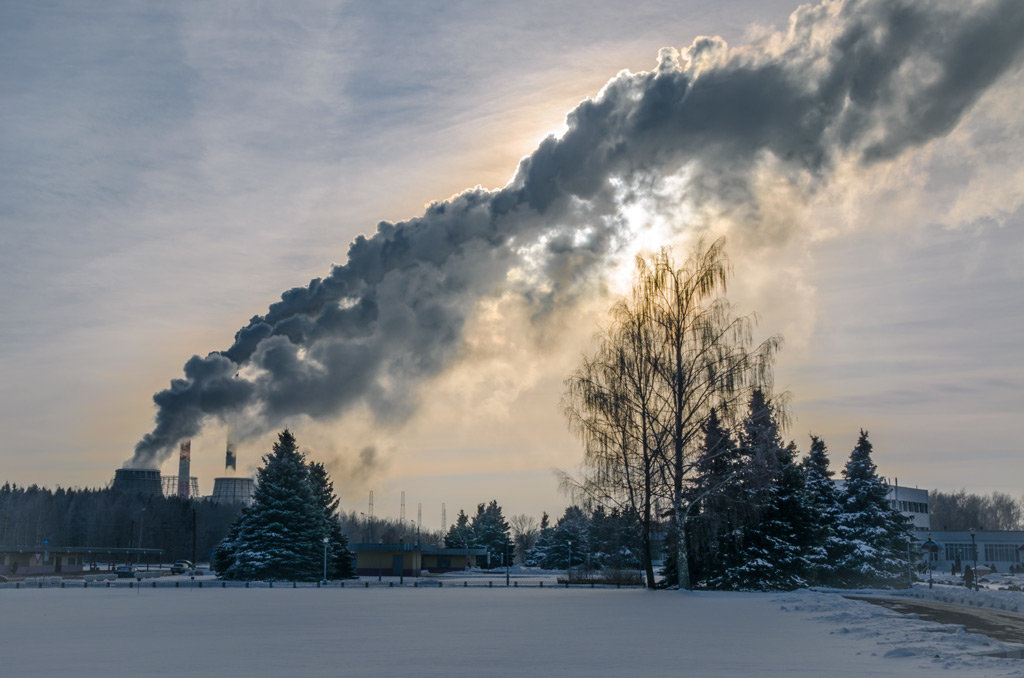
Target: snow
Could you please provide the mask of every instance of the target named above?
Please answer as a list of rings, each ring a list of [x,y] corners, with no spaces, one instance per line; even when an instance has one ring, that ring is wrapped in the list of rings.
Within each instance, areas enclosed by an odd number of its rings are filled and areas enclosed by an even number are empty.
[[[930,589],[926,583],[917,582],[911,589],[898,592],[897,595],[941,602],[1024,614],[1024,592],[1004,589],[999,587],[1010,585],[1021,588],[1021,576],[1006,575],[1003,581],[988,581],[997,578],[993,575],[985,579],[978,591],[965,588],[962,584],[955,583],[953,577],[936,578],[934,587]]]
[[[4,675],[149,676],[446,676],[722,676],[918,676],[937,669],[952,669],[961,677],[1024,676],[1022,661],[981,656],[1013,647],[951,627],[923,621],[827,592],[757,593],[687,592],[546,587],[488,587],[454,578],[442,588],[384,586],[332,588],[126,588],[124,584],[84,588],[0,588],[0,604],[7,622],[0,638],[0,655]]]

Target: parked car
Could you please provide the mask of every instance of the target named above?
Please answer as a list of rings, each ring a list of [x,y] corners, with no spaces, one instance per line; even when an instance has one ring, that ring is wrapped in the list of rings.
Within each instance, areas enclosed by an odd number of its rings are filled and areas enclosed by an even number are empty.
[[[183,574],[193,569],[193,565],[190,561],[184,560],[178,560],[171,565],[170,569],[171,575]]]
[[[116,574],[117,578],[137,578],[137,572],[135,568],[131,566],[121,566],[116,569]]]

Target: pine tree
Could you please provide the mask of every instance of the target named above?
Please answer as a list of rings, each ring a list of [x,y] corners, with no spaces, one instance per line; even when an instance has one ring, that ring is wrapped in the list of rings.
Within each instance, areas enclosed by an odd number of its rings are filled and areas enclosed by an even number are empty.
[[[583,510],[577,506],[569,506],[552,530],[545,554],[543,565],[544,569],[566,569],[584,564],[590,552],[589,521]]]
[[[308,469],[292,434],[286,430],[281,433],[270,454],[263,456],[264,466],[259,469],[252,504],[242,515],[226,541],[222,543],[223,553],[216,560],[220,566],[227,565],[219,574],[228,579],[312,581],[321,577],[324,526],[322,508],[318,505],[310,482]]]
[[[444,538],[445,548],[472,548],[476,546],[476,542],[475,535],[469,522],[469,518],[463,510],[460,510],[455,523],[449,529]]]
[[[710,577],[721,576],[723,561],[736,559],[726,555],[733,543],[732,534],[739,524],[740,495],[742,491],[738,477],[741,466],[740,451],[730,432],[723,425],[713,408],[704,426],[704,445],[695,467],[694,483],[689,492],[689,502],[693,509],[688,523],[690,580],[699,585]],[[670,581],[674,580],[666,564],[666,578]]]
[[[806,583],[807,562],[805,556],[810,519],[803,501],[803,476],[795,461],[795,444],[783,445],[778,430],[774,409],[759,389],[752,396],[741,442],[744,449],[743,489],[751,511],[737,535],[739,542],[735,558],[715,582],[720,587],[733,589],[788,590],[802,586]]]
[[[544,567],[544,563],[547,557],[547,552],[550,548],[552,544],[553,534],[553,529],[550,525],[550,518],[547,512],[543,512],[537,538],[533,547],[527,551],[524,564],[531,567]]]
[[[826,444],[817,436],[812,435],[810,451],[802,463],[805,481],[804,502],[809,512],[815,519],[810,526],[808,537],[808,547],[809,579],[812,584],[834,585],[838,583],[835,576],[837,559],[842,551],[842,544],[837,531],[841,510],[839,492],[832,478]]]
[[[493,566],[503,565],[507,557],[511,557],[512,549],[510,534],[510,526],[504,518],[501,509],[496,500],[492,500],[488,505],[478,504],[477,513],[472,519],[471,528],[475,537],[476,545],[487,549],[487,562]]]
[[[638,536],[638,518],[634,515],[614,508],[609,512],[599,505],[589,517],[589,538],[591,550],[591,563],[594,568],[639,569],[641,565],[641,546]]]
[[[878,475],[871,457],[872,448],[867,431],[862,430],[843,472],[845,481],[841,497],[842,512],[839,516],[838,533],[843,542],[843,552],[838,556],[837,577],[840,583],[847,586],[895,586],[902,582],[907,565],[904,555],[907,540],[908,520],[896,509],[891,507],[887,498],[888,486]]]
[[[335,580],[354,577],[353,555],[348,547],[348,541],[342,531],[337,511],[340,501],[335,495],[333,485],[323,464],[315,461],[308,466],[309,479],[315,504],[319,510],[323,526],[320,539],[327,538],[327,576]]]

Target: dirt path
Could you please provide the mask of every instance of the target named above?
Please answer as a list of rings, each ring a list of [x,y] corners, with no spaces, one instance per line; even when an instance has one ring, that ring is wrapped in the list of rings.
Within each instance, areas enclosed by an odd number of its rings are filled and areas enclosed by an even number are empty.
[[[983,634],[999,641],[1024,644],[1024,615],[989,609],[969,607],[938,602],[913,599],[858,596],[844,596],[853,600],[861,600],[907,614],[915,614],[923,620],[949,624],[963,625],[968,631]]]

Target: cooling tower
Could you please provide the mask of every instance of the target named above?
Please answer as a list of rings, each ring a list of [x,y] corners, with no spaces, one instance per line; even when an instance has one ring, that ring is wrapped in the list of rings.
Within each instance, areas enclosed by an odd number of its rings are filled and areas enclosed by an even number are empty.
[[[215,479],[213,493],[211,498],[214,503],[234,503],[247,505],[251,503],[255,485],[252,479],[243,477],[224,477]]]
[[[114,491],[125,493],[131,493],[154,496],[162,496],[162,489],[160,471],[156,469],[121,468],[116,470],[112,487]]]

